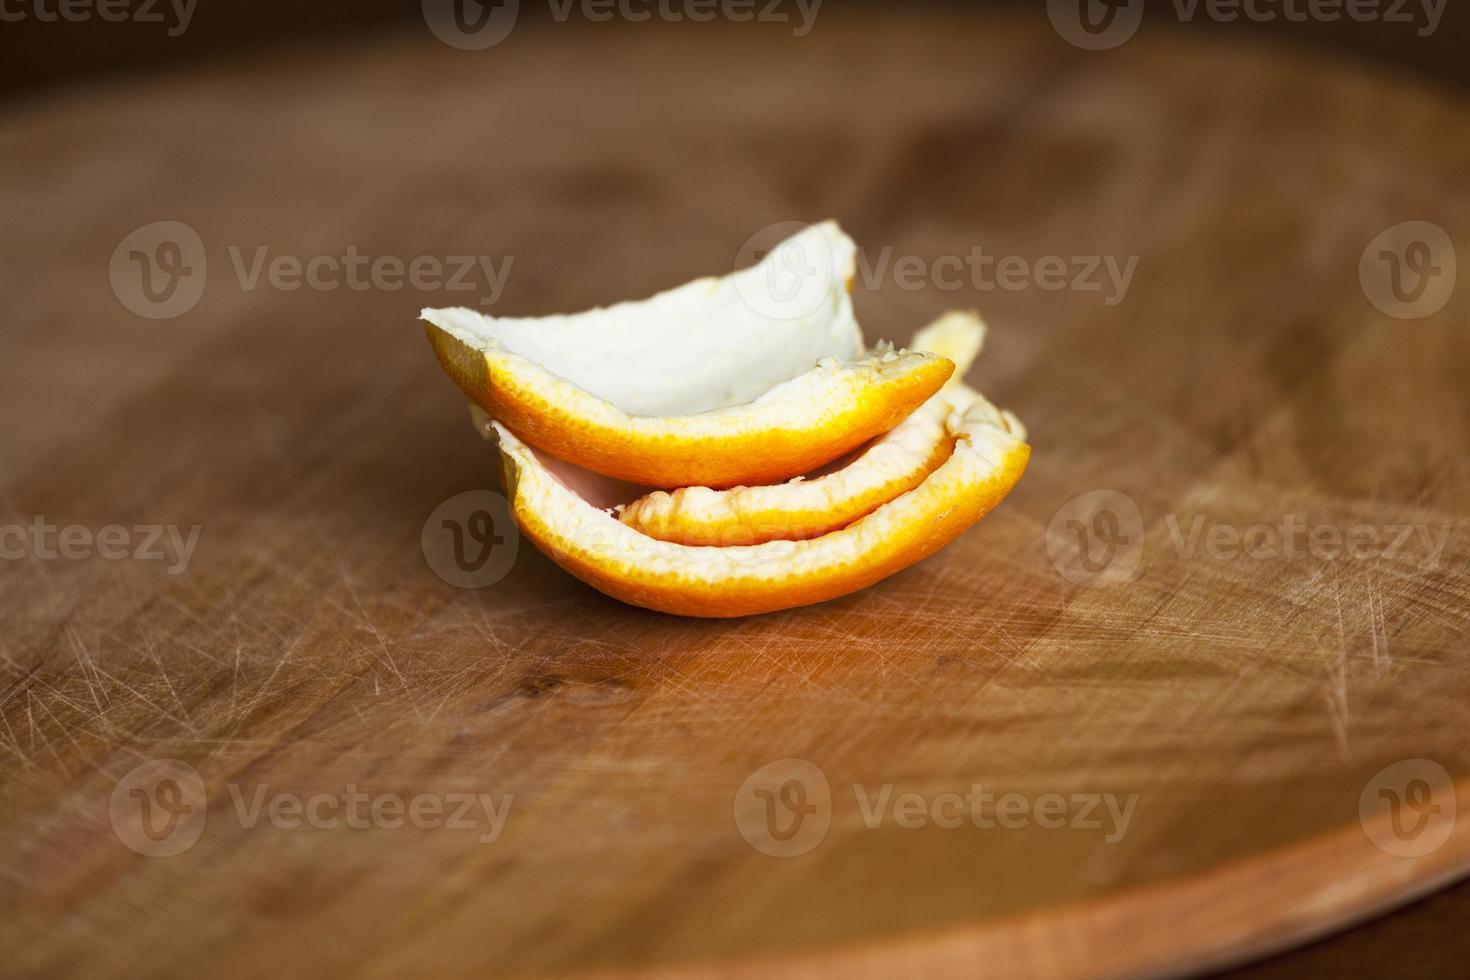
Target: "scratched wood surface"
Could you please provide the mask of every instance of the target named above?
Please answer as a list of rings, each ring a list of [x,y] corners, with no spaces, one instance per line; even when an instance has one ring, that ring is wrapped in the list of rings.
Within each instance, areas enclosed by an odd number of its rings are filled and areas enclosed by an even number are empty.
[[[1443,275],[1470,250],[1470,106],[1439,91],[1298,53],[1164,34],[1087,56],[1061,43],[1042,19],[960,15],[904,20],[832,12],[804,39],[775,28],[527,25],[491,51],[464,54],[419,34],[270,55],[13,104],[0,109],[0,281],[6,301],[0,380],[0,527],[77,526],[70,558],[45,559],[30,530],[6,532],[0,575],[0,860],[2,972],[20,975],[489,975],[612,971],[1083,974],[1174,972],[1224,964],[1300,942],[1445,885],[1470,867],[1466,493],[1470,486],[1469,287],[1423,320],[1393,318],[1371,304],[1358,261],[1377,233],[1406,220],[1432,221],[1462,248],[1413,265]],[[587,307],[730,269],[741,243],[766,224],[837,216],[867,250],[856,302],[869,334],[900,340],[945,308],[980,307],[992,322],[991,346],[969,378],[1031,427],[1034,463],[1011,500],[946,552],[863,593],[813,608],[728,623],[667,618],[606,600],[522,545],[504,579],[481,590],[450,586],[425,561],[420,529],[443,500],[495,485],[491,458],[422,340],[417,307],[477,299],[442,289],[249,287],[231,259],[359,255],[514,258],[494,310],[526,314]],[[145,319],[122,306],[108,272],[115,247],[135,228],[165,219],[197,230],[207,258],[202,299],[176,318]],[[992,256],[1139,259],[1126,293],[918,283],[879,270],[883,258],[965,256],[978,245]],[[1230,533],[1302,525],[1381,535],[1356,555],[1232,552]],[[947,794],[1011,798],[1006,826]],[[107,525],[111,551],[135,552],[163,524],[162,560],[97,554]],[[395,826],[392,797],[427,801],[418,825]],[[327,825],[303,825],[291,805],[320,796]],[[369,815],[345,819],[352,791]]]

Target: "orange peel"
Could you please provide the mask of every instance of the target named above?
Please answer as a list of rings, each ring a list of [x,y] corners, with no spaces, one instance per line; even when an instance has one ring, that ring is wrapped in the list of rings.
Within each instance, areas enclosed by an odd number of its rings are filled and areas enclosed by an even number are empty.
[[[526,319],[489,317],[467,309],[424,309],[428,337],[443,367],[465,395],[521,441],[600,474],[650,487],[673,488],[696,485],[714,488],[783,481],[826,465],[897,425],[945,384],[954,364],[938,354],[865,348],[848,295],[855,268],[855,247],[834,222],[808,227],[751,267],[719,279],[703,278],[646,300],[570,315]],[[799,259],[797,280],[790,282],[792,255]]]
[[[593,587],[625,603],[669,613],[702,617],[729,617],[762,613],[820,602],[862,589],[936,552],[984,516],[1005,497],[1024,471],[1031,450],[992,406],[980,399],[963,412],[951,412],[945,423],[954,445],[947,459],[915,486],[843,528],[804,541],[778,540],[745,546],[721,547],[694,546],[655,539],[617,520],[598,498],[595,476],[532,448],[497,421],[485,423],[499,440],[507,493],[518,528],[558,565]]]
[[[914,336],[911,349],[943,355],[956,364],[954,375],[944,388],[887,433],[874,440],[851,461],[830,472],[775,485],[740,486],[724,491],[698,485],[648,494],[618,510],[620,521],[654,538],[692,545],[738,545],[812,538],[843,527],[915,487],[951,456],[953,440],[945,422],[951,411],[964,411],[981,397],[959,381],[981,350],[986,327],[977,314],[954,312],[944,315]]]

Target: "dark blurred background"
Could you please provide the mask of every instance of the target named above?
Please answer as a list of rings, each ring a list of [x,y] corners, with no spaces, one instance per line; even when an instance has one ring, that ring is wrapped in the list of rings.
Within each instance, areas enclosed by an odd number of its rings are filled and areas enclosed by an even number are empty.
[[[0,85],[0,100],[57,86],[142,71],[163,71],[275,45],[331,44],[366,32],[426,30],[421,4],[414,0],[197,0],[185,32],[170,38],[166,23],[108,22],[94,16],[70,22],[55,13],[70,3],[90,11],[97,0],[0,0]],[[1236,32],[1277,43],[1334,50],[1454,87],[1470,86],[1470,10],[1449,0],[1402,0],[1385,0],[1385,7],[1423,23],[1425,6],[1444,5],[1436,31],[1424,37],[1412,23],[1358,22],[1339,12],[1336,22],[1311,19],[1303,23],[1288,22],[1279,12],[1288,9],[1346,10],[1351,0],[1240,0],[1278,15],[1269,23],[1254,22],[1242,14],[1229,24],[1204,16],[1193,0],[1150,0],[1142,30],[1200,30]],[[967,5],[1030,9],[1045,18],[1045,0],[979,0]],[[549,17],[549,3],[522,2],[519,18]],[[157,12],[172,23],[171,6],[186,0],[157,0]],[[861,5],[870,0],[824,0],[822,9]],[[1197,10],[1188,24],[1178,14],[1179,7]],[[960,6],[959,1],[936,2],[930,6]]]

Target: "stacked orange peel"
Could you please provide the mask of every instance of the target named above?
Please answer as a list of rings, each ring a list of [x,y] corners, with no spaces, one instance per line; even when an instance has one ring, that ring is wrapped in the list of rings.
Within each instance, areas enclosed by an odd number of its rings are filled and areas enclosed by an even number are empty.
[[[634,605],[681,615],[727,618],[817,603],[859,590],[936,552],[989,512],[1018,481],[1030,456],[1023,426],[960,381],[982,346],[985,325],[972,313],[948,313],[916,336],[912,350],[865,346],[850,303],[856,249],[834,222],[808,227],[749,269],[718,279],[704,278],[645,300],[568,316],[527,319],[493,318],[465,309],[423,310],[429,339],[445,370],[471,401],[480,431],[498,441],[511,511],[521,532],[564,569],[608,595]]]

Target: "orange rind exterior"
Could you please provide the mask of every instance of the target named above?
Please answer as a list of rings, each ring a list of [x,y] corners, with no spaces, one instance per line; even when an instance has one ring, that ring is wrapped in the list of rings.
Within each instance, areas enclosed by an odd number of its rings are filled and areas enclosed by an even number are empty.
[[[620,521],[652,537],[684,544],[725,546],[812,538],[844,526],[917,486],[950,456],[953,445],[945,423],[950,411],[963,411],[981,397],[959,380],[977,357],[983,344],[985,325],[977,314],[954,312],[941,317],[916,335],[911,348],[948,357],[958,366],[948,384],[904,420],[864,448],[860,454],[837,469],[780,484],[740,486],[726,490],[695,486],[651,493],[619,509]]]
[[[492,344],[480,349],[429,323],[427,335],[444,369],[468,398],[526,443],[599,474],[650,487],[671,488],[695,485],[717,488],[784,481],[830,463],[897,425],[943,386],[955,368],[947,358],[918,352],[891,351],[856,361],[826,359],[804,374],[778,385],[752,402],[687,416],[642,416],[629,414],[518,355]]]
[[[831,474],[774,485],[742,486],[722,491],[703,486],[653,492],[623,507],[618,516],[623,523],[653,538],[691,545],[727,546],[813,538],[842,527],[917,486],[951,455],[953,444],[944,422],[954,402],[938,393],[892,430],[867,447],[859,457]]]
[[[499,438],[511,511],[522,534],[565,570],[607,595],[633,605],[678,615],[723,618],[763,613],[821,602],[865,588],[935,553],[983,517],[1006,496],[1025,470],[1031,448],[1006,427],[994,409],[982,402],[946,421],[954,438],[951,455],[919,484],[845,527],[804,541],[781,540],[746,546],[720,547],[692,546],[651,538],[590,504],[560,480],[534,449],[501,424],[492,423]]]

